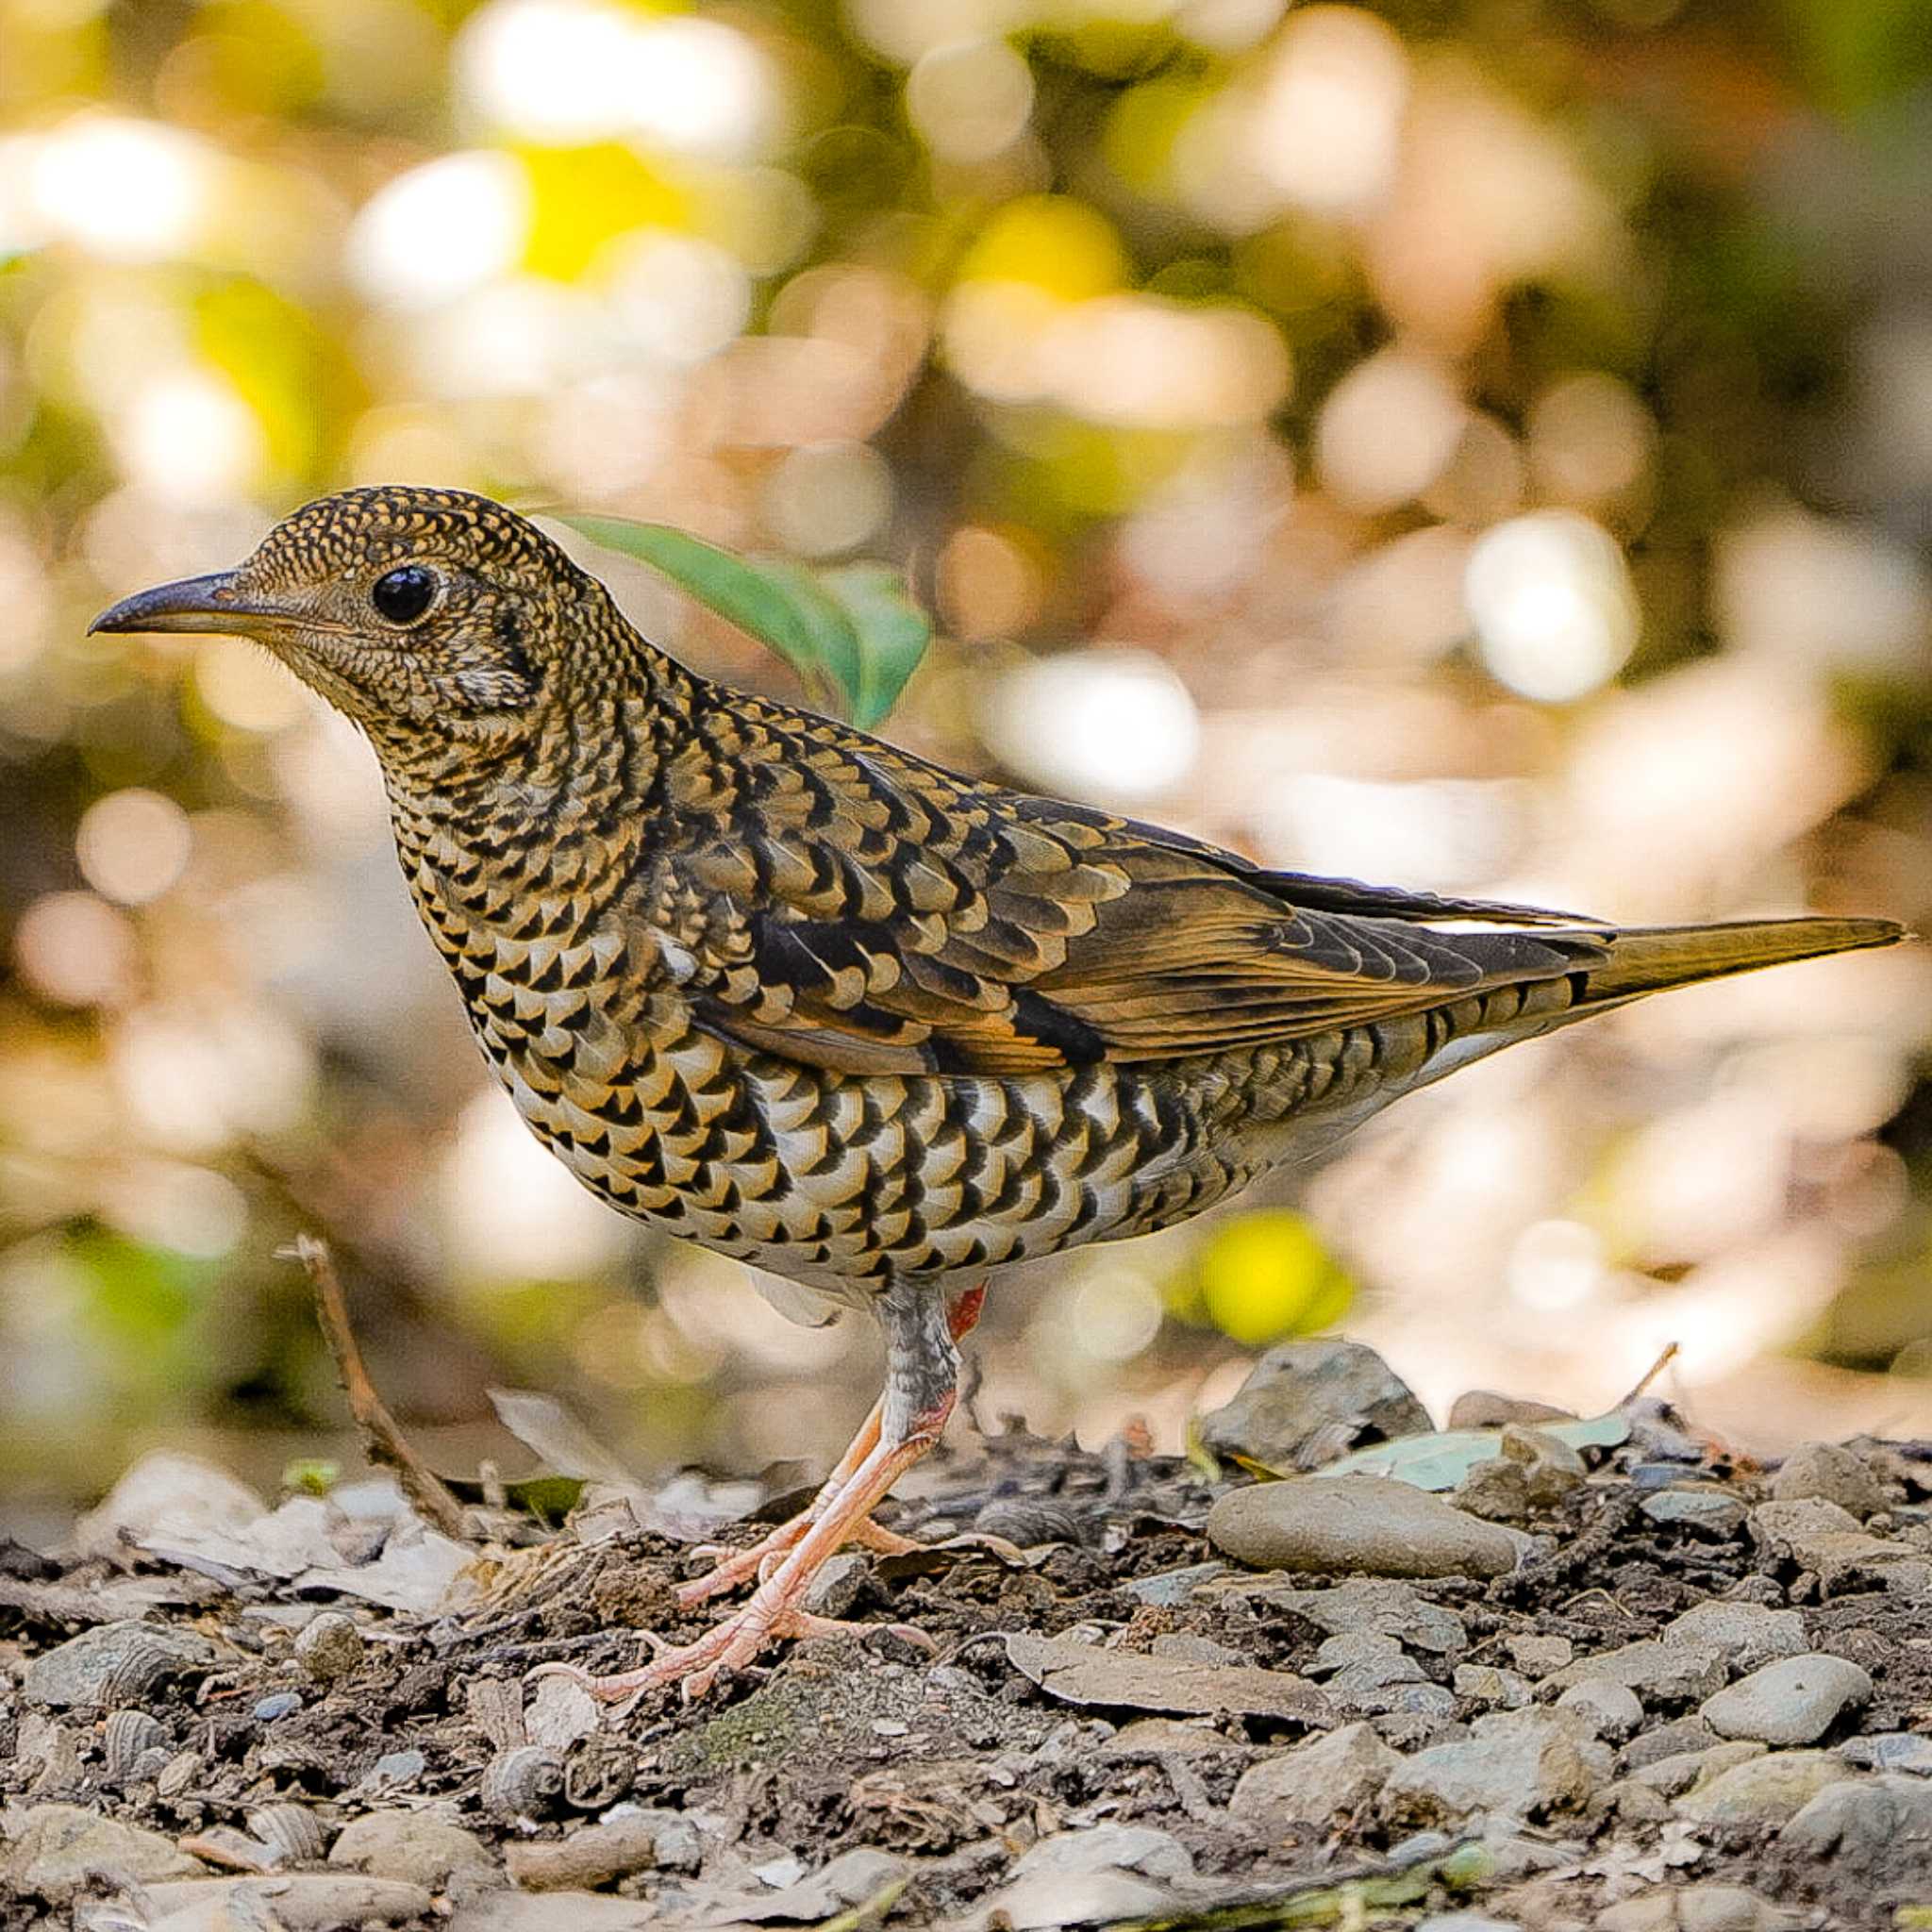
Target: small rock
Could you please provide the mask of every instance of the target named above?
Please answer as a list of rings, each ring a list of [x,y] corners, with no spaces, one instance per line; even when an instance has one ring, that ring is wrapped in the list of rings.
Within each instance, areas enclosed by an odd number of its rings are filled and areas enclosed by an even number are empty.
[[[1234,1751],[1248,1754],[1255,1748],[1243,1741],[1234,1740],[1201,1722],[1152,1716],[1133,1720],[1097,1746],[1101,1755],[1109,1757],[1151,1757],[1175,1753],[1186,1756]]]
[[[961,1923],[971,1927],[999,1927],[1004,1932],[1062,1932],[1062,1928],[1078,1925],[1106,1925],[1153,1915],[1172,1904],[1167,1887],[1117,1870],[1073,1874],[1040,1871],[1012,1882],[986,1897],[974,1916]]]
[[[1924,1776],[1932,1775],[1932,1739],[1921,1734],[1903,1732],[1885,1732],[1848,1739],[1838,1747],[1839,1755],[1852,1765],[1884,1773],[1909,1774]]]
[[[1187,1566],[1128,1580],[1118,1587],[1122,1592],[1150,1606],[1164,1607],[1174,1607],[1189,1601],[1197,1588],[1226,1573],[1226,1566],[1218,1560]]]
[[[1391,1774],[1382,1790],[1377,1809],[1391,1825],[1454,1828],[1479,1812],[1529,1821],[1560,1811],[1580,1809],[1590,1799],[1596,1781],[1578,1740],[1567,1724],[1541,1710],[1524,1710],[1476,1718],[1467,1740],[1433,1746],[1407,1758]]]
[[[1364,1630],[1395,1638],[1409,1648],[1445,1657],[1468,1649],[1470,1641],[1466,1624],[1457,1613],[1426,1600],[1406,1583],[1358,1578],[1325,1590],[1277,1590],[1270,1591],[1268,1601],[1301,1615],[1332,1637]]]
[[[1932,1852],[1932,1787],[1918,1778],[1894,1774],[1837,1781],[1825,1787],[1785,1824],[1779,1835],[1780,1844],[1821,1868],[1872,1880],[1893,1872],[1924,1874]]]
[[[1534,1424],[1578,1420],[1574,1412],[1539,1402],[1477,1389],[1456,1397],[1444,1425],[1446,1430],[1499,1428],[1509,1424]]]
[[[298,1633],[293,1645],[294,1657],[310,1679],[320,1684],[332,1684],[355,1673],[365,1656],[365,1641],[359,1628],[350,1617],[338,1611],[325,1611],[313,1619]]]
[[[1677,1798],[1674,1807],[1678,1815],[1707,1825],[1760,1827],[1784,1824],[1830,1784],[1843,1781],[1843,1764],[1833,1753],[1807,1749],[1762,1753],[1736,1765]]]
[[[1670,1815],[1669,1804],[1662,1794],[1641,1783],[1627,1778],[1611,1783],[1601,1794],[1601,1799],[1619,1822],[1627,1827],[1663,1823]]]
[[[1846,1509],[1822,1497],[1763,1503],[1750,1512],[1749,1526],[1754,1541],[1764,1550],[1816,1574],[1825,1593],[1874,1586],[1904,1595],[1921,1595],[1932,1590],[1932,1560],[1909,1543],[1867,1534]]]
[[[171,1880],[147,1886],[146,1896],[156,1932],[236,1932],[267,1924],[282,1928],[282,1932],[334,1932],[342,1925],[397,1924],[429,1918],[433,1900],[425,1887],[346,1873]]]
[[[271,1723],[297,1712],[302,1708],[302,1700],[299,1694],[292,1691],[275,1692],[260,1700],[252,1708],[252,1716],[263,1723]]]
[[[1571,1685],[1557,1700],[1555,1709],[1576,1716],[1594,1735],[1615,1742],[1629,1738],[1642,1724],[1643,1712],[1640,1699],[1629,1686],[1606,1678],[1593,1678]]]
[[[1265,1352],[1233,1399],[1199,1421],[1200,1441],[1214,1455],[1242,1457],[1285,1475],[1333,1459],[1358,1444],[1431,1431],[1433,1425],[1424,1406],[1372,1348],[1338,1339],[1283,1343]]]
[[[131,1619],[100,1624],[39,1656],[27,1664],[22,1687],[27,1701],[53,1708],[112,1707],[123,1704],[144,1707],[163,1681],[210,1668],[216,1656],[208,1641],[192,1633]]]
[[[1319,1679],[1347,1669],[1376,1668],[1391,1669],[1412,1682],[1422,1674],[1397,1639],[1380,1631],[1357,1630],[1340,1633],[1324,1639],[1307,1666],[1307,1675]]]
[[[1047,1874],[1066,1875],[1113,1870],[1135,1872],[1154,1879],[1186,1878],[1193,1874],[1193,1857],[1173,1834],[1152,1827],[1108,1824],[1082,1829],[1063,1830],[1040,1840],[1017,1859],[1012,1874],[1014,1879]]]
[[[1274,1828],[1301,1824],[1327,1830],[1338,1816],[1364,1814],[1402,1758],[1388,1747],[1367,1723],[1356,1722],[1255,1765],[1242,1774],[1228,1803],[1233,1816],[1253,1818]]]
[[[808,1613],[838,1619],[851,1618],[874,1574],[871,1557],[859,1551],[844,1551],[828,1557],[809,1582],[803,1604]]]
[[[363,1781],[364,1788],[370,1790],[391,1789],[410,1783],[422,1775],[426,1768],[426,1757],[415,1748],[386,1754],[378,1758]]]
[[[1640,1508],[1648,1519],[1660,1524],[1676,1524],[1715,1540],[1727,1541],[1744,1529],[1748,1514],[1745,1505],[1736,1495],[1715,1484],[1681,1483],[1658,1490],[1644,1498]]]
[[[1385,1577],[1496,1576],[1514,1569],[1517,1544],[1508,1535],[1407,1484],[1383,1477],[1352,1474],[1334,1478],[1308,1477],[1257,1485],[1223,1496],[1208,1513],[1208,1536],[1220,1550],[1256,1567],[1328,1574],[1361,1572]]]
[[[1594,1922],[1595,1932],[1679,1932],[1675,1903],[1675,1890],[1660,1888],[1637,1894],[1608,1907],[1598,1914]]]
[[[432,1892],[451,1892],[459,1895],[505,1882],[493,1857],[471,1832],[423,1812],[390,1809],[362,1814],[343,1827],[327,1857],[331,1865],[420,1886]]]
[[[1471,1910],[1460,1910],[1447,1913],[1435,1914],[1418,1924],[1415,1932],[1519,1932],[1515,1924],[1495,1918],[1486,1913]]]
[[[1677,1922],[1680,1932],[1767,1932],[1789,1922],[1777,1907],[1746,1888],[1722,1883],[1706,1883],[1684,1888],[1677,1896]]]
[[[1487,1522],[1514,1524],[1527,1520],[1532,1508],[1528,1473],[1520,1462],[1499,1456],[1474,1464],[1457,1485],[1451,1498],[1454,1506]]]
[[[598,1705],[581,1686],[560,1675],[541,1678],[532,1691],[524,1716],[528,1743],[559,1752],[599,1729],[602,1719]]]
[[[1718,1651],[1732,1668],[1750,1672],[1763,1664],[1802,1654],[1807,1648],[1803,1617],[1799,1612],[1738,1600],[1713,1599],[1693,1607],[1674,1619],[1659,1634],[1662,1641]]]
[[[1647,1702],[1679,1703],[1704,1700],[1724,1687],[1728,1674],[1723,1655],[1702,1645],[1668,1642],[1645,1639],[1579,1659],[1544,1680],[1544,1687],[1562,1691],[1576,1684],[1596,1679],[1623,1684]]]
[[[1824,1653],[1810,1653],[1767,1664],[1703,1703],[1700,1713],[1722,1737],[1757,1740],[1772,1745],[1807,1745],[1825,1734],[1847,1707],[1863,1707],[1873,1694],[1873,1681],[1867,1673],[1850,1660]]]
[[[1817,1498],[1832,1503],[1861,1522],[1886,1507],[1885,1491],[1869,1465],[1853,1451],[1836,1443],[1812,1441],[1795,1448],[1772,1478],[1771,1492],[1777,1503]]]
[[[1670,1757],[1703,1751],[1719,1742],[1716,1734],[1701,1718],[1693,1714],[1645,1731],[1634,1738],[1621,1755],[1625,1770],[1634,1771]]]
[[[1512,1635],[1505,1639],[1504,1647],[1517,1670],[1533,1680],[1540,1680],[1569,1665],[1574,1660],[1574,1647],[1571,1639],[1561,1636],[1524,1633]]]
[[[1715,1744],[1657,1759],[1628,1772],[1628,1780],[1673,1799],[1723,1774],[1733,1767],[1763,1756],[1769,1747],[1753,1740]]]
[[[509,1843],[504,1852],[508,1874],[517,1885],[528,1890],[559,1890],[602,1888],[636,1873],[653,1868],[657,1861],[658,1825],[651,1814],[641,1813],[581,1827],[560,1840]]]
[[[101,1873],[126,1886],[203,1874],[207,1869],[161,1834],[106,1817],[80,1806],[56,1803],[34,1806],[9,1822],[10,1836],[0,1862],[0,1897],[8,1891],[61,1903],[87,1886],[92,1874]]]
[[[1492,1709],[1518,1709],[1527,1707],[1533,1699],[1532,1687],[1526,1679],[1517,1674],[1495,1666],[1465,1664],[1457,1667],[1452,1685],[1457,1695],[1481,1704]]]
[[[1151,1646],[1152,1655],[1184,1661],[1218,1665],[1241,1665],[1248,1661],[1245,1654],[1230,1646],[1198,1634],[1187,1632],[1168,1632],[1156,1637]]]

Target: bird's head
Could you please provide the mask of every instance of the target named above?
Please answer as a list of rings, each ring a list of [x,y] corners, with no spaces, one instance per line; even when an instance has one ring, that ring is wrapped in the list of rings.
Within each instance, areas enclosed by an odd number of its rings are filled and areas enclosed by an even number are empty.
[[[579,678],[594,667],[569,663],[569,652],[608,628],[608,603],[600,588],[528,521],[488,498],[459,491],[383,485],[354,490],[310,503],[277,525],[249,558],[233,570],[168,583],[125,599],[97,617],[91,630],[112,632],[219,632],[255,639],[380,742],[424,734],[500,739],[527,725],[567,677]]]

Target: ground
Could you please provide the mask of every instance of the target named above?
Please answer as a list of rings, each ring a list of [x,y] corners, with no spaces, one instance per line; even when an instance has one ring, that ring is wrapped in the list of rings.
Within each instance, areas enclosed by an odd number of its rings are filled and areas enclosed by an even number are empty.
[[[949,1447],[894,1518],[930,1555],[841,1558],[824,1607],[876,1632],[799,1645],[691,1707],[661,1692],[613,1717],[562,1683],[525,1684],[540,1661],[625,1668],[641,1655],[634,1624],[685,1639],[706,1621],[673,1608],[704,1490],[587,1498],[573,1526],[472,1552],[429,1532],[380,1484],[258,1514],[240,1488],[176,1457],[116,1492],[60,1557],[0,1550],[0,1927],[15,1932],[70,1906],[92,1926],[455,1924],[463,1932],[767,1924],[1410,1925],[1428,1923],[1633,1932],[1932,1924],[1932,1720],[1931,1445],[1864,1443],[1793,1458],[1782,1474],[1735,1466],[1657,1404],[1637,1403],[1623,1443],[1575,1452],[1521,1428],[1456,1491],[1508,1539],[1502,1574],[1394,1578],[1246,1567],[1207,1536],[1209,1507],[1251,1479],[1114,1445],[1100,1456],[1014,1433]],[[1348,1522],[1374,1518],[1391,1486],[1352,1476]],[[1425,1569],[1433,1517],[1401,1545]],[[922,1626],[935,1655],[887,1632],[889,1622]],[[1330,1477],[1271,1485],[1291,1505]]]

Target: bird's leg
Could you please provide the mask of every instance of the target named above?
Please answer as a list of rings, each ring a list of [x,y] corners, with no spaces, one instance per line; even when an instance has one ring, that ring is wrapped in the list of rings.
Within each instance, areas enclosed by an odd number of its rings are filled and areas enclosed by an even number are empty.
[[[852,1478],[877,1443],[886,1399],[883,1393],[865,1418],[852,1442],[808,1507],[774,1527],[750,1546],[741,1549],[708,1548],[703,1554],[717,1554],[721,1559],[712,1568],[680,1587],[676,1594],[679,1607],[688,1608],[747,1581],[768,1575],[819,1519],[830,1502]],[[899,1556],[920,1547],[914,1541],[874,1524],[867,1515],[852,1524],[845,1542],[880,1554]],[[950,1339],[957,1343],[975,1326],[984,1305],[986,1284],[982,1282],[952,1298],[946,1307]]]
[[[800,1603],[822,1564],[846,1542],[895,1480],[937,1441],[957,1400],[958,1356],[947,1307],[928,1287],[894,1286],[882,1299],[888,1344],[887,1387],[877,1409],[877,1436],[835,1491],[821,1494],[795,1539],[742,1607],[690,1645],[658,1648],[651,1662],[627,1673],[601,1678],[563,1664],[541,1666],[541,1674],[566,1675],[604,1702],[624,1702],[646,1690],[679,1683],[688,1699],[704,1695],[719,1676],[743,1668],[772,1641],[853,1628],[805,1613]],[[977,1314],[978,1291],[974,1291],[969,1318]]]

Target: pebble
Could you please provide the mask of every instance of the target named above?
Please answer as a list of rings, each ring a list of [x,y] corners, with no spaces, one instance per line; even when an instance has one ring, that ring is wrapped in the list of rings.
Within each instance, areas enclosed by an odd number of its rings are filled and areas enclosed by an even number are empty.
[[[1267,1601],[1303,1616],[1330,1636],[1368,1630],[1397,1639],[1411,1649],[1447,1656],[1468,1649],[1470,1641],[1466,1624],[1457,1613],[1426,1600],[1406,1583],[1357,1578],[1324,1590],[1271,1591]]]
[[[1721,1882],[1652,1890],[1607,1907],[1595,1919],[1595,1932],[1768,1932],[1788,1923],[1776,1907],[1748,1890]]]
[[[595,1701],[580,1685],[559,1675],[541,1679],[531,1693],[525,1714],[525,1734],[529,1743],[560,1752],[601,1728],[601,1712]]]
[[[1399,1754],[1390,1749],[1368,1723],[1355,1722],[1255,1765],[1242,1774],[1228,1803],[1232,1815],[1255,1819],[1274,1828],[1296,1824],[1330,1830],[1340,1815],[1362,1815],[1374,1802],[1389,1776],[1403,1761]]]
[[[1712,1599],[1683,1612],[1662,1629],[1659,1639],[1668,1643],[1689,1644],[1719,1652],[1732,1668],[1748,1671],[1775,1660],[1803,1654],[1807,1649],[1804,1620],[1799,1612],[1743,1601]]]
[[[1267,1350],[1229,1403],[1200,1419],[1199,1437],[1206,1449],[1218,1456],[1241,1456],[1285,1475],[1312,1465],[1303,1460],[1305,1452],[1319,1460],[1331,1460],[1357,1443],[1429,1432],[1434,1425],[1422,1403],[1374,1351],[1359,1343],[1338,1340],[1291,1341]]]
[[[1182,1567],[1130,1580],[1119,1586],[1121,1591],[1144,1604],[1161,1607],[1174,1607],[1186,1602],[1197,1588],[1226,1573],[1226,1566],[1219,1561],[1210,1561]]]
[[[1707,1749],[1719,1741],[1716,1735],[1701,1718],[1694,1714],[1646,1731],[1634,1738],[1621,1755],[1625,1770],[1636,1770],[1668,1757]]]
[[[1574,1660],[1574,1645],[1569,1638],[1560,1635],[1515,1634],[1505,1639],[1504,1647],[1516,1669],[1533,1680],[1540,1680],[1567,1666]]]
[[[453,1891],[459,1895],[505,1881],[494,1858],[474,1833],[423,1812],[389,1809],[363,1814],[344,1826],[327,1856],[330,1865],[421,1886],[433,1892]]]
[[[1598,1679],[1623,1684],[1646,1701],[1670,1703],[1700,1702],[1722,1689],[1729,1676],[1723,1654],[1707,1646],[1647,1639],[1576,1660],[1544,1681],[1560,1692],[1578,1683]]]
[[[1117,1870],[1070,1875],[1043,1871],[1017,1879],[986,1897],[974,1916],[954,1924],[972,1928],[1000,1928],[1000,1932],[1060,1932],[1073,1925],[1106,1924],[1149,1917],[1172,1907],[1172,1896],[1167,1887]]]
[[[1644,1498],[1641,1506],[1643,1515],[1660,1524],[1676,1524],[1718,1540],[1730,1540],[1745,1528],[1749,1513],[1740,1498],[1714,1484],[1679,1484],[1658,1490]]]
[[[426,1757],[421,1750],[408,1749],[387,1754],[378,1758],[363,1781],[366,1790],[380,1790],[407,1784],[421,1776],[426,1768]]]
[[[1754,1541],[1763,1549],[1816,1574],[1826,1592],[1855,1586],[1872,1585],[1902,1594],[1918,1595],[1932,1591],[1932,1560],[1911,1544],[1867,1534],[1847,1509],[1822,1497],[1763,1503],[1750,1512],[1749,1528]]]
[[[1154,1879],[1178,1879],[1193,1875],[1193,1857],[1174,1835],[1154,1827],[1108,1824],[1083,1829],[1063,1830],[1038,1840],[1015,1863],[1011,1876],[1016,1880],[1040,1874],[1067,1875],[1113,1870],[1133,1872]]]
[[[1905,1732],[1885,1732],[1852,1738],[1838,1746],[1839,1755],[1854,1766],[1890,1773],[1932,1775],[1932,1739],[1921,1734]]]
[[[1571,1713],[1586,1724],[1593,1735],[1619,1742],[1632,1736],[1642,1724],[1643,1712],[1641,1701],[1628,1686],[1608,1679],[1593,1678],[1571,1685],[1556,1701],[1557,1711]]]
[[[1759,1753],[1691,1789],[1674,1802],[1677,1814],[1697,1823],[1725,1826],[1781,1826],[1805,1807],[1823,1789],[1844,1778],[1843,1763],[1834,1753],[1807,1750]]]
[[[272,1694],[258,1701],[252,1708],[252,1716],[263,1723],[271,1723],[297,1712],[302,1708],[302,1699],[297,1692],[284,1691]]]
[[[1305,1478],[1253,1485],[1222,1497],[1208,1513],[1208,1538],[1223,1552],[1255,1567],[1327,1574],[1360,1572],[1384,1577],[1496,1576],[1515,1567],[1517,1544],[1507,1534],[1408,1484],[1384,1477],[1353,1474],[1335,1478]]]
[[[658,1824],[650,1813],[639,1814],[584,1826],[560,1840],[508,1843],[504,1854],[509,1875],[519,1887],[531,1890],[557,1890],[602,1888],[657,1864]]]
[[[1518,1522],[1534,1511],[1555,1506],[1587,1480],[1588,1468],[1576,1450],[1555,1436],[1514,1422],[1502,1427],[1498,1456],[1473,1465],[1453,1494],[1457,1505],[1489,1521]]]
[[[299,1632],[292,1646],[295,1659],[310,1679],[320,1684],[332,1684],[353,1674],[364,1657],[366,1645],[360,1629],[349,1616],[338,1611],[325,1611],[314,1618]]]
[[[53,1803],[35,1806],[8,1820],[8,1841],[0,1859],[0,1897],[11,1892],[61,1903],[85,1887],[97,1870],[123,1884],[143,1884],[203,1873],[207,1869],[160,1833],[108,1818],[78,1805]]]
[[[1456,1827],[1480,1812],[1529,1822],[1557,1812],[1580,1809],[1588,1802],[1598,1781],[1581,1740],[1568,1724],[1544,1711],[1532,1709],[1476,1718],[1467,1739],[1429,1747],[1404,1760],[1391,1774],[1380,1794],[1378,1809],[1387,1823],[1397,1827]]]
[[[267,1878],[252,1876],[176,1880],[148,1885],[143,1903],[151,1908],[151,1924],[169,1932],[230,1932],[269,1924],[286,1932],[334,1932],[342,1925],[396,1924],[430,1917],[433,1895],[422,1886],[350,1874],[276,1874]]]
[[[1814,1441],[1802,1444],[1792,1451],[1772,1479],[1771,1494],[1779,1503],[1817,1497],[1836,1505],[1861,1522],[1887,1507],[1885,1490],[1868,1464],[1852,1450],[1835,1443]]]
[[[1452,1686],[1457,1696],[1473,1700],[1493,1709],[1518,1709],[1527,1707],[1533,1701],[1533,1690],[1528,1680],[1515,1673],[1496,1666],[1463,1664],[1456,1668]]]
[[[1667,1798],[1674,1798],[1739,1765],[1763,1756],[1769,1747],[1752,1740],[1715,1744],[1660,1758],[1628,1773],[1629,1781],[1651,1790]]]
[[[1416,1932],[1518,1932],[1518,1927],[1513,1924],[1473,1909],[1433,1915],[1417,1924]]]
[[[1514,1397],[1486,1390],[1474,1390],[1457,1396],[1452,1404],[1444,1427],[1449,1431],[1500,1427],[1511,1423],[1532,1424],[1577,1420],[1574,1412],[1528,1399]]]
[[[195,1634],[131,1619],[100,1624],[36,1657],[26,1666],[22,1688],[28,1702],[54,1708],[109,1707],[124,1704],[144,1706],[161,1682],[210,1667],[216,1656],[212,1645]]]
[[[1704,1702],[1700,1712],[1718,1734],[1730,1739],[1748,1739],[1783,1746],[1810,1744],[1825,1734],[1847,1708],[1863,1707],[1870,1700],[1874,1686],[1869,1674],[1848,1659],[1823,1653],[1810,1653],[1769,1663]]]
[[[1168,1717],[1149,1716],[1125,1723],[1118,1732],[1099,1744],[1100,1755],[1109,1757],[1145,1757],[1177,1754],[1185,1757],[1227,1752],[1251,1753],[1254,1748],[1244,1741],[1233,1740],[1201,1721],[1182,1721]]]
[[[851,1618],[875,1574],[871,1557],[860,1551],[844,1551],[828,1557],[808,1584],[802,1605],[808,1613],[838,1619]],[[1005,1532],[988,1532],[975,1521],[975,1529],[999,1535]]]
[[[1826,1868],[1872,1878],[1890,1873],[1923,1874],[1932,1855],[1932,1787],[1915,1777],[1893,1774],[1843,1780],[1827,1785],[1785,1824],[1778,1837],[1781,1846]]]

